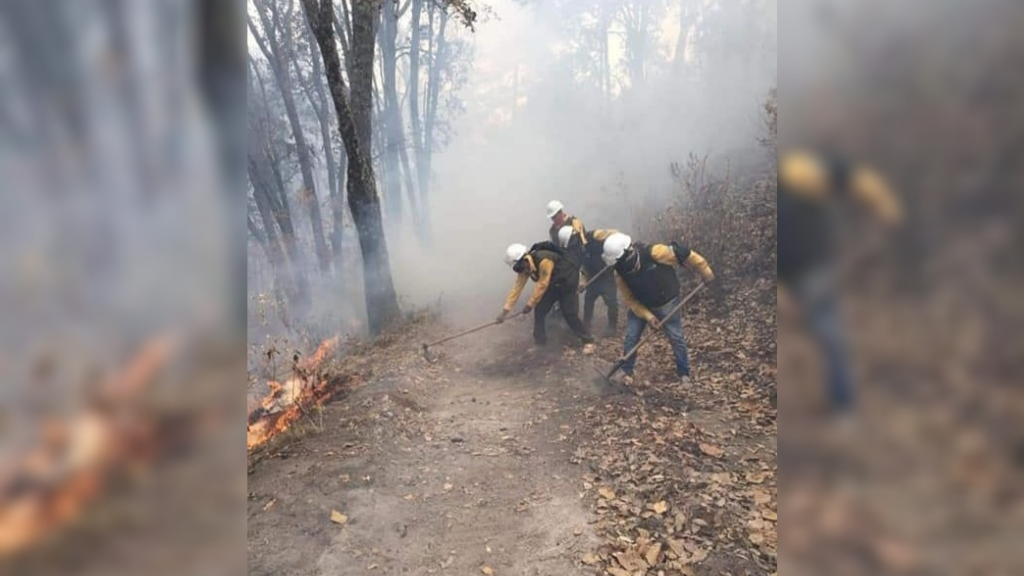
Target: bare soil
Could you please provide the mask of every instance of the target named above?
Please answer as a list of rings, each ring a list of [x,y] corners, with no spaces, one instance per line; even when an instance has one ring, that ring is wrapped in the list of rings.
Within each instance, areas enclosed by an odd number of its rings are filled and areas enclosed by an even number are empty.
[[[603,417],[630,419],[651,409],[680,422],[692,415],[691,430],[705,430],[743,465],[742,455],[763,447],[762,458],[774,464],[774,436],[765,444],[764,432],[736,434],[737,423],[715,410],[690,410],[678,392],[649,383],[639,385],[644,396],[617,394],[597,381],[589,363],[604,369],[619,351],[621,339],[602,340],[599,356],[585,357],[551,319],[552,344],[549,349],[530,352],[529,321],[511,321],[506,325],[440,346],[436,363],[427,363],[416,348],[427,334],[400,334],[361,387],[322,410],[322,429],[311,433],[285,433],[249,471],[248,556],[250,575],[484,574],[537,576],[605,573],[601,565],[617,566],[607,543],[616,541],[613,518],[597,491],[604,485],[617,486],[612,465],[605,470],[600,461],[629,453],[598,431]],[[749,556],[707,545],[705,559],[677,573],[706,574],[768,574],[773,571]],[[659,377],[672,362],[641,357],[639,373]],[[627,513],[627,487],[619,487],[619,506]],[[345,523],[331,522],[332,510],[345,515]],[[711,386],[690,396],[719,394]],[[686,468],[696,482],[702,471]],[[685,509],[683,502],[673,501],[672,508]],[[714,466],[730,466],[728,457]],[[431,337],[443,329],[434,325]],[[658,562],[669,560],[662,551]]]

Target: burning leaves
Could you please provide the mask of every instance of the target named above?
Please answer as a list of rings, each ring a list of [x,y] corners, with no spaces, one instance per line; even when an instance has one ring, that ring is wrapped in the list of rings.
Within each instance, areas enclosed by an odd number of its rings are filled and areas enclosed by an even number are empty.
[[[318,430],[322,424],[313,420],[320,407],[363,383],[370,378],[396,372],[411,372],[410,365],[421,366],[422,355],[410,353],[400,354],[395,351],[414,338],[423,337],[408,326],[401,332],[388,332],[366,343],[353,338],[343,340],[337,336],[321,340],[313,353],[305,357],[294,355],[286,377],[268,377],[267,391],[262,397],[249,399],[247,434],[247,447],[254,456],[250,465],[264,456],[258,449],[285,431],[299,426],[301,422],[309,421]],[[403,399],[399,394],[391,398],[401,410],[421,411],[420,407]],[[339,360],[343,348],[344,360]],[[276,346],[271,352],[278,354]]]
[[[301,417],[305,406],[309,405],[315,398],[315,386],[308,385],[306,380],[293,378],[283,384],[272,381],[268,383],[270,391],[260,402],[260,406],[249,414],[247,430],[247,447],[251,449],[265,442],[274,436],[286,430]]]
[[[249,413],[247,431],[247,448],[252,449],[263,444],[275,436],[286,430],[305,415],[310,409],[326,402],[337,392],[337,388],[341,383],[338,377],[329,377],[324,365],[337,349],[340,341],[338,336],[322,341],[313,354],[305,358],[293,357],[292,377],[282,383],[275,381],[268,382],[269,391]]]
[[[19,462],[0,472],[0,559],[25,550],[79,518],[87,507],[105,492],[111,479],[115,474],[141,462],[148,462],[156,458],[160,444],[158,423],[141,408],[141,395],[167,363],[177,344],[169,339],[154,339],[145,345],[125,367],[93,392],[89,405],[66,421],[50,421],[43,424],[40,443]]]

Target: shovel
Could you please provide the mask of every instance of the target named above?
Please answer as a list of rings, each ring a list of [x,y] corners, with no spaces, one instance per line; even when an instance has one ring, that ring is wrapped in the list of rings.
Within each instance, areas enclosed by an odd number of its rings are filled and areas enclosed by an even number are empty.
[[[498,324],[501,322],[495,321],[486,323],[459,333],[442,338],[433,342],[422,344],[423,355],[428,362],[434,362],[435,360],[430,353],[429,348],[451,340],[459,338]],[[522,316],[526,313],[518,312],[507,317],[506,320]]]
[[[661,330],[651,330],[630,350],[617,360],[606,374],[601,372],[596,366],[594,367],[601,375],[605,382],[615,385],[611,379],[622,367],[627,360],[637,353],[638,350],[651,338]],[[689,293],[674,307],[665,315],[666,319],[672,316],[678,311],[701,290],[706,287],[706,283],[702,282]],[[632,392],[628,387],[623,387]]]

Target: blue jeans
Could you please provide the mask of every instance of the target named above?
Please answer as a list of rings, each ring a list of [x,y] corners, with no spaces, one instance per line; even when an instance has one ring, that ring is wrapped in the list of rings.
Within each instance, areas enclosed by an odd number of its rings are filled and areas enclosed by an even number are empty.
[[[679,296],[668,303],[660,307],[649,309],[662,324],[663,329],[669,339],[675,359],[677,376],[689,376],[690,371],[687,348],[682,329],[682,317],[681,310],[667,318],[667,313],[679,303]],[[627,323],[623,354],[628,353],[639,341],[644,331],[647,327],[647,322],[629,310],[627,314]],[[632,375],[636,361],[636,353],[623,364],[622,370],[625,374]]]
[[[824,357],[828,391],[833,408],[839,411],[845,411],[851,408],[854,400],[852,379],[838,298],[832,284],[832,270],[825,267],[803,273],[791,282],[792,293],[803,314],[807,328],[816,341]]]

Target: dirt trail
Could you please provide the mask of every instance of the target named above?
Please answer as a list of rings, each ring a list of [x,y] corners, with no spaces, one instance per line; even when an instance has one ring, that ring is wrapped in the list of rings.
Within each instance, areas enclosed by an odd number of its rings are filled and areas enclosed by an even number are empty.
[[[688,335],[700,380],[694,391],[679,391],[666,342],[658,338],[641,354],[638,386],[643,396],[609,395],[610,389],[595,384],[588,362],[604,366],[622,350],[619,338],[601,341],[598,357],[586,359],[565,344],[571,337],[554,321],[551,350],[530,353],[529,321],[519,321],[441,346],[436,364],[425,363],[417,349],[421,326],[408,329],[371,355],[374,373],[365,374],[368,383],[323,410],[323,431],[287,438],[249,475],[248,554],[250,575],[486,574],[528,576],[610,573],[769,575],[775,566],[774,510],[775,506],[775,426],[760,395],[775,373],[763,361],[740,352],[763,348],[747,324],[740,328],[696,310]],[[329,521],[333,509],[348,517],[342,525]]]
[[[559,360],[560,349],[520,357],[520,361],[487,362],[500,347],[525,348],[528,343],[527,328],[518,326],[502,331],[497,330],[444,347],[445,356],[433,365],[415,361],[324,409],[324,431],[293,442],[281,458],[262,463],[249,478],[249,573],[254,575],[321,574],[480,574],[485,565],[498,574],[590,574],[575,559],[596,544],[579,479],[584,467],[570,462],[579,413],[598,398],[598,390],[585,378],[576,378]],[[332,508],[349,516],[346,524],[340,526],[329,521]]]

